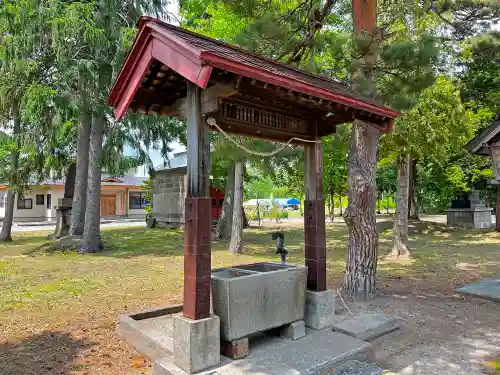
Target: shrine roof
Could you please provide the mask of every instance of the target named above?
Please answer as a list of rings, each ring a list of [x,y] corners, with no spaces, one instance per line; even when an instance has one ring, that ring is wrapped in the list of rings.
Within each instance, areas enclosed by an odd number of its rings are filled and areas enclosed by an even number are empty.
[[[489,145],[496,142],[500,139],[500,112],[495,117],[491,122],[489,126],[479,133],[479,134],[469,141],[465,147],[470,153],[481,155],[489,155],[488,146]]]
[[[255,98],[287,108],[301,110],[320,117],[338,112],[343,114],[334,120],[330,118],[331,123],[349,122],[360,116],[365,119],[371,118],[384,123],[397,117],[399,113],[370,99],[356,94],[342,83],[329,78],[304,71],[222,42],[166,23],[150,17],[142,17],[139,23],[139,30],[131,50],[110,92],[109,104],[115,108],[115,116],[118,121],[124,116],[128,108],[134,111],[140,110],[148,113],[169,114],[169,106],[186,96],[186,89],[179,83],[188,80],[204,89],[218,83],[231,83],[239,86],[243,78],[242,88],[238,99],[245,101]],[[386,130],[392,130],[392,121]]]

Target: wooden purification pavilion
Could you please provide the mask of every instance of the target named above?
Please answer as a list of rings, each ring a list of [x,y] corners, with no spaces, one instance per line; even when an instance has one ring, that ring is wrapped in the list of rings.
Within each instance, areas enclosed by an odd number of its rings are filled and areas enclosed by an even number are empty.
[[[236,47],[144,16],[140,21],[138,35],[110,93],[109,104],[114,107],[116,120],[122,120],[128,109],[148,114],[172,116],[187,120],[187,158],[188,190],[185,207],[184,266],[184,316],[194,320],[206,318],[210,313],[211,257],[211,201],[209,195],[210,149],[208,138],[208,130],[217,130],[216,125],[225,132],[277,141],[293,143],[304,147],[305,153],[306,194],[304,222],[305,238],[305,263],[308,269],[307,290],[320,292],[326,290],[326,251],[324,202],[322,188],[323,158],[321,137],[334,133],[336,126],[358,119],[385,132],[391,131],[398,113],[370,99],[361,97],[339,82],[292,67]],[[208,117],[212,125],[207,124]]]

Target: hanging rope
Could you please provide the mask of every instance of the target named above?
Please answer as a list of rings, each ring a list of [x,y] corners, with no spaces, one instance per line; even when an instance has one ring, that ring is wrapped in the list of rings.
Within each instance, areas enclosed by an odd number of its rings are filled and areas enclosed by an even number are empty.
[[[345,302],[339,290],[340,289],[337,289],[337,293],[340,298],[343,305],[347,310],[351,316],[355,316],[354,315]]]
[[[219,132],[237,147],[245,151],[250,154],[263,157],[269,157],[274,155],[280,152],[290,145],[294,141],[298,141],[310,143],[320,143],[321,141],[308,140],[295,137],[291,138],[282,146],[275,150],[271,152],[265,153],[263,152],[253,151],[247,148],[239,143],[225,132],[217,123],[214,117],[208,117],[207,122],[210,126],[214,126]]]

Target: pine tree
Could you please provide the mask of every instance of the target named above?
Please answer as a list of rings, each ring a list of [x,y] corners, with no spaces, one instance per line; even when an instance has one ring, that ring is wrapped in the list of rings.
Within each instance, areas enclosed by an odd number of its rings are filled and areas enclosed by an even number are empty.
[[[10,241],[14,207],[16,196],[22,196],[27,184],[43,179],[46,175],[46,166],[54,167],[61,152],[67,147],[56,143],[64,137],[64,131],[57,136],[61,124],[54,112],[53,108],[44,105],[47,101],[55,102],[54,91],[48,85],[52,72],[50,64],[49,37],[44,23],[45,15],[37,1],[9,1],[5,1],[0,8],[0,118],[4,128],[9,130],[8,136],[2,138],[1,148],[3,153],[9,153],[10,162],[7,170],[1,171],[9,185],[6,206],[6,212],[0,235],[0,241]]]
[[[135,30],[130,26],[136,24],[140,15],[144,12],[161,16],[164,12],[165,1],[129,1],[101,0],[85,3],[75,2],[58,4],[51,8],[53,33],[55,37],[52,46],[55,53],[57,66],[66,74],[61,80],[60,89],[77,93],[75,103],[79,113],[79,125],[77,165],[77,177],[80,181],[76,185],[72,218],[72,233],[81,233],[83,224],[83,241],[82,252],[94,252],[100,250],[100,206],[101,170],[104,164],[109,170],[118,171],[123,164],[114,157],[123,149],[124,142],[132,140],[133,145],[142,144],[132,133],[138,133],[137,129],[143,127],[146,147],[158,140],[158,136],[165,133],[151,128],[151,124],[160,125],[160,121],[138,120],[134,115],[124,121],[126,129],[131,133],[127,135],[120,131],[111,131],[115,124],[106,105],[107,95],[114,75],[120,66]],[[140,156],[135,162],[145,162],[146,156],[141,147]],[[106,134],[104,146],[108,152],[103,156],[102,151],[104,134]],[[88,156],[82,154],[82,150],[89,151]],[[85,212],[85,222],[81,221]],[[83,182],[87,175],[87,183]]]
[[[76,166],[76,171],[73,202],[72,204],[70,233],[72,235],[83,235],[86,209],[89,159],[91,120],[92,118],[85,91],[81,89],[80,91],[81,99],[80,114],[78,124],[77,143]]]

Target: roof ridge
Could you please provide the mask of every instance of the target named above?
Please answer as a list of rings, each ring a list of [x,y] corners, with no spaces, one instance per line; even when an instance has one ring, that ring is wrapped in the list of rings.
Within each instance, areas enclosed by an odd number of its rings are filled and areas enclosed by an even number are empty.
[[[252,55],[257,58],[263,59],[270,63],[282,66],[288,69],[305,74],[309,75],[309,76],[321,79],[327,82],[339,84],[346,89],[350,89],[349,85],[345,82],[332,77],[317,73],[313,73],[268,57],[258,53],[233,44],[227,43],[211,37],[197,33],[193,31],[174,25],[167,23],[167,22],[149,17],[143,17],[148,21],[157,23],[167,28],[171,28],[180,32],[188,34],[197,38],[201,38],[216,43],[220,46],[229,48],[239,52]]]
[[[475,154],[483,143],[488,142],[500,132],[500,112],[498,112],[492,119],[489,125],[483,129],[464,146],[468,151]]]

